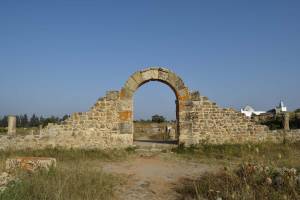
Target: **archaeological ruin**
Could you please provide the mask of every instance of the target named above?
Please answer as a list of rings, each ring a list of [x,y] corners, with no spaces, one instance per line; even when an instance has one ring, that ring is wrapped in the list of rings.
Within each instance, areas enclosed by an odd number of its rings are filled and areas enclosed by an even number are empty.
[[[265,141],[280,142],[285,139],[300,140],[300,132],[297,130],[290,130],[270,131],[267,126],[260,125],[231,108],[220,108],[218,105],[196,91],[192,91],[188,88],[180,77],[173,72],[165,68],[157,67],[152,67],[137,72],[130,76],[126,83],[120,91],[109,91],[92,106],[89,111],[82,113],[75,113],[61,124],[49,124],[38,133],[24,136],[14,134],[2,135],[0,139],[0,149],[12,148],[17,149],[35,148],[35,149],[52,147],[73,148],[96,149],[121,148],[125,148],[133,145],[133,134],[134,130],[133,119],[133,100],[134,94],[140,86],[150,81],[158,81],[169,86],[176,96],[176,121],[178,144],[183,144],[187,146],[205,143],[211,143],[215,144],[226,143],[260,142]]]

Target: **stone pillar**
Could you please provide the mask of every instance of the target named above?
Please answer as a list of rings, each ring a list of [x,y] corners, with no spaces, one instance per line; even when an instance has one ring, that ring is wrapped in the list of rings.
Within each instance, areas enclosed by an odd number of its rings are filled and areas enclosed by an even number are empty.
[[[285,112],[283,115],[283,124],[284,130],[290,130],[289,123],[289,113]]]
[[[16,116],[8,116],[8,135],[15,135],[16,133]]]
[[[39,125],[39,133],[41,136],[42,133],[43,125]]]

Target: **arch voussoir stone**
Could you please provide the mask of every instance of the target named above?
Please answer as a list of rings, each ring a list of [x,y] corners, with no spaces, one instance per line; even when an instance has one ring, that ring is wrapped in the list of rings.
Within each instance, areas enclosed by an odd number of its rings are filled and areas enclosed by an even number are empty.
[[[176,75],[176,74],[165,68],[155,68],[151,67],[153,68],[148,68],[144,70],[139,71],[133,74],[126,82],[123,88],[130,91],[129,96],[132,95],[132,91],[134,93],[140,86],[147,82],[152,81],[159,81],[168,85],[176,92],[176,96],[180,90],[188,88],[184,85],[184,84],[181,78]]]

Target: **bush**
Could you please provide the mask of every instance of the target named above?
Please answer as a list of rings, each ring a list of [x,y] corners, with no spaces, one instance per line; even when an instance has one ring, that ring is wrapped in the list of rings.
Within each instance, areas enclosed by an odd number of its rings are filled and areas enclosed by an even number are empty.
[[[162,123],[166,121],[166,119],[162,116],[158,115],[154,115],[153,117],[152,115],[152,122],[158,123]]]

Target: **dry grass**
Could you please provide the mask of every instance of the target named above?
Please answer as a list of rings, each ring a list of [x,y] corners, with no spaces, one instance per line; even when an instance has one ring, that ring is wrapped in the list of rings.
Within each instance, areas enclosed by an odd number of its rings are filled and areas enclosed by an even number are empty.
[[[5,200],[69,200],[87,200],[94,199],[92,200],[112,199],[114,186],[117,184],[118,179],[115,177],[96,170],[74,165],[69,167],[68,169],[59,167],[48,172],[42,171],[35,174],[25,174],[19,175],[19,181],[11,185],[4,193],[0,194],[0,199]]]
[[[249,200],[256,199],[277,200],[288,199],[295,200],[300,199],[300,178],[298,173],[292,176],[288,169],[293,168],[300,172],[300,142],[296,143],[290,143],[276,144],[270,143],[238,145],[202,145],[197,147],[185,148],[179,148],[175,150],[181,158],[188,159],[195,159],[199,161],[204,161],[221,165],[225,169],[215,173],[207,173],[195,180],[185,180],[182,185],[178,190],[185,197],[190,196],[195,199],[229,199],[227,200],[242,199]]]
[[[26,135],[35,134],[39,134],[39,128],[35,127],[32,127],[28,128],[17,128],[16,131],[16,135],[24,136]],[[0,127],[0,135],[6,135],[7,133],[7,127],[3,128],[4,127]]]
[[[223,170],[216,173],[206,173],[196,180],[192,181],[186,180],[184,186],[179,190],[185,197],[189,196],[196,200],[204,199],[213,200],[217,199],[240,200],[242,199],[247,200],[257,199],[268,200],[296,200],[300,199],[300,184],[298,178],[299,174],[294,173],[294,169],[275,168],[263,166],[259,166],[247,164],[242,166],[236,170]]]
[[[3,171],[6,159],[14,157],[51,157],[56,158],[59,164],[65,164],[69,162],[81,162],[104,161],[118,161],[126,158],[132,154],[133,150],[129,148],[124,150],[99,150],[93,149],[89,150],[71,149],[67,149],[50,148],[48,149],[37,150],[33,150],[27,149],[29,150],[11,151],[0,151],[0,170]]]
[[[7,132],[7,128],[0,127],[0,135],[5,135]]]
[[[273,144],[275,143],[247,144],[233,144],[213,145],[205,144],[188,148],[184,148],[180,147],[173,150],[179,158],[194,160],[216,164],[221,164],[228,167],[233,166],[237,166],[242,163],[247,162],[261,163],[267,165],[282,167],[290,167],[288,168],[296,167],[300,169],[300,142],[295,143],[291,143],[285,142],[287,143]]]
[[[10,151],[4,151],[0,152],[1,169],[4,169],[5,160],[10,157],[21,156],[54,157],[58,161],[56,169],[52,169],[48,172],[43,171],[35,174],[30,174],[22,173],[18,175],[20,181],[13,184],[6,191],[0,195],[0,200],[71,200],[92,200],[112,199],[114,194],[114,187],[120,184],[123,180],[119,177],[107,174],[102,171],[101,164],[107,161],[119,161],[128,158],[131,154],[133,150],[113,150],[109,151],[91,150],[73,150],[51,149],[46,149],[44,150]]]

